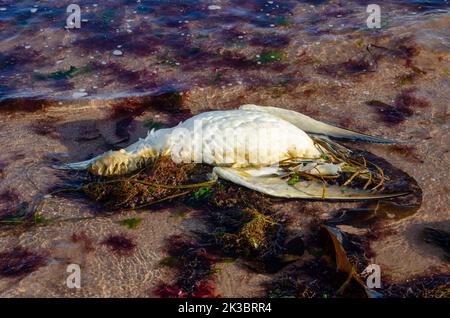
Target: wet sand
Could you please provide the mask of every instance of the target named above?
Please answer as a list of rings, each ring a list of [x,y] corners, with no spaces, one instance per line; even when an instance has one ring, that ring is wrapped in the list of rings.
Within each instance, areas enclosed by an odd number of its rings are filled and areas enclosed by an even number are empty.
[[[40,193],[46,194],[57,184],[61,184],[61,173],[51,167],[55,161],[74,162],[107,150],[122,138],[116,134],[117,117],[111,116],[116,106],[145,104],[145,96],[134,100],[105,98],[105,94],[120,95],[156,94],[167,89],[183,91],[184,101],[180,110],[149,106],[134,116],[128,128],[130,139],[119,145],[127,145],[146,133],[145,123],[152,121],[173,125],[187,116],[214,109],[230,109],[246,103],[274,106],[300,111],[317,119],[369,134],[399,140],[405,149],[385,145],[361,144],[356,145],[385,159],[414,178],[423,192],[423,203],[415,215],[399,220],[383,220],[377,229],[377,236],[370,244],[373,262],[381,266],[383,283],[402,284],[417,277],[450,273],[450,266],[442,249],[423,242],[422,231],[427,226],[449,231],[450,227],[449,167],[450,129],[448,103],[450,93],[449,60],[450,16],[448,12],[424,12],[405,5],[392,5],[388,27],[378,31],[350,28],[365,14],[358,5],[339,6],[336,1],[311,8],[309,4],[300,4],[286,9],[294,24],[274,27],[239,23],[233,29],[215,33],[202,44],[201,52],[188,57],[175,48],[182,42],[170,46],[156,45],[158,54],[149,54],[146,47],[131,54],[124,45],[124,56],[115,57],[97,47],[88,48],[73,44],[72,49],[61,49],[65,61],[56,65],[59,55],[38,53],[49,57],[44,64],[30,63],[4,73],[2,87],[6,87],[2,107],[6,108],[17,91],[39,92],[50,105],[41,110],[24,112],[13,109],[0,113],[0,142],[4,149],[0,154],[0,211],[6,211]],[[45,264],[28,274],[17,277],[0,277],[0,297],[154,297],[155,286],[174,277],[173,271],[158,264],[166,255],[163,247],[168,237],[175,234],[188,234],[203,227],[193,208],[175,206],[102,216],[103,208],[82,197],[53,197],[46,199],[41,211],[45,217],[75,220],[41,227],[34,227],[22,233],[3,232],[0,238],[1,252],[20,246],[45,257]],[[220,263],[216,280],[218,294],[227,297],[248,297],[265,296],[264,282],[271,282],[273,274],[256,274],[238,263]],[[279,206],[292,219],[291,230],[307,235],[311,223],[329,218],[338,208],[357,206],[353,203],[290,201]],[[108,54],[108,64],[122,66],[107,74],[101,70],[68,79],[29,82],[29,77],[19,75],[37,67],[38,73],[46,74],[75,65],[79,68],[88,63],[90,54],[98,54],[98,61]],[[44,42],[62,38],[69,39],[74,35],[63,30],[46,30],[37,36],[21,33],[20,38],[39,51],[45,52]],[[102,243],[111,234],[123,234],[137,243],[134,252],[127,256],[119,255]],[[65,286],[66,266],[71,263],[80,264],[82,269],[82,288],[74,291]],[[311,17],[313,11],[325,18],[309,34],[301,24],[304,18]],[[211,18],[205,18],[171,30],[181,33],[186,27],[196,34]],[[140,217],[144,221],[135,229],[127,229],[116,222],[130,217]],[[10,54],[17,42],[11,39],[2,41],[1,51],[4,56]],[[338,14],[347,19],[343,30],[323,26],[335,24]],[[161,55],[166,49],[172,55],[168,58],[181,64],[161,63]],[[69,97],[85,88],[89,95],[77,100]],[[259,32],[270,32],[269,41],[261,43]],[[146,71],[136,80],[128,70]],[[271,50],[268,62],[261,58],[261,52]],[[190,48],[198,46],[198,39],[187,39]],[[39,37],[48,37],[47,31],[52,33],[52,39],[41,43]],[[146,84],[144,88],[135,89],[128,83]],[[392,106],[397,112],[388,107],[369,101],[378,101]],[[79,50],[86,50],[85,56],[79,55]],[[228,8],[228,3],[222,2],[222,8]],[[81,220],[75,218],[92,217],[96,218]],[[393,18],[401,13],[401,19]]]

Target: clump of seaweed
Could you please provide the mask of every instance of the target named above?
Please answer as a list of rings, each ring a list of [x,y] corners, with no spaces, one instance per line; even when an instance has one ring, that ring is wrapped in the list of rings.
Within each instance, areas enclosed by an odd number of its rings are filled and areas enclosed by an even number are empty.
[[[270,51],[265,51],[258,55],[257,54],[256,60],[258,64],[264,64],[262,65],[280,62],[285,60],[286,58],[285,54],[283,52],[276,50],[268,50]]]
[[[40,203],[43,202],[39,200],[39,202],[33,202],[31,203],[27,202],[23,202],[19,204],[13,209],[9,210],[5,212],[0,215],[0,226],[11,228],[20,228],[24,229],[28,228],[32,226],[44,226],[52,223],[52,220],[42,215],[43,214],[39,211]]]
[[[416,108],[426,108],[430,106],[429,102],[423,99],[417,97],[413,95],[414,89],[406,89],[396,96],[395,100],[394,105],[390,105],[380,101],[372,100],[365,103],[370,106],[376,107],[381,118],[385,122],[391,124],[399,124],[406,120],[409,117],[413,115]]]
[[[398,95],[397,96],[395,100],[395,107],[407,115],[411,115],[414,113],[414,109],[417,108],[426,108],[430,106],[429,102],[423,99],[417,97],[413,95],[414,91],[414,89],[406,89],[408,90],[404,90]]]
[[[101,243],[107,245],[113,252],[121,256],[124,256],[129,255],[134,251],[136,247],[136,243],[131,239],[123,235],[110,235]]]
[[[364,249],[360,246],[361,242],[355,237],[346,233],[341,232],[338,228],[321,224],[320,231],[311,237],[312,241],[308,242],[308,251],[314,258],[287,268],[287,271],[283,271],[267,285],[268,296],[276,298],[285,297],[319,298],[352,297],[377,297],[379,294],[367,289],[358,273],[361,273],[367,264],[367,260],[364,255]]]
[[[124,219],[118,222],[119,224],[128,228],[129,229],[135,229],[142,221],[142,219],[140,218],[127,218],[129,219]]]
[[[175,164],[169,156],[164,156],[157,159],[138,173],[132,176],[115,178],[103,178],[93,177],[80,189],[86,194],[97,202],[114,209],[136,209],[187,195],[195,190],[215,183],[215,181],[210,181],[206,180],[205,167],[201,165],[189,164]],[[201,181],[196,178],[204,178]]]
[[[383,287],[383,293],[386,297],[393,298],[450,298],[450,275],[438,274],[440,275],[434,275],[427,277],[417,277],[404,283],[386,283]]]
[[[9,251],[1,252],[0,255],[0,276],[5,277],[19,277],[21,278],[43,266],[46,264],[46,256],[34,253],[22,247],[19,246]]]
[[[215,291],[214,282],[214,275],[216,271],[214,267],[214,262],[215,258],[211,255],[199,244],[192,240],[188,240],[178,236],[172,236],[167,243],[167,251],[169,256],[162,261],[162,265],[173,267],[177,273],[177,278],[175,284],[162,284],[158,286],[155,292],[161,297],[168,298],[195,298],[218,297]]]
[[[271,198],[258,192],[245,188],[237,186],[226,181],[220,180],[214,187],[212,192],[208,199],[207,204],[213,209],[230,209],[234,208],[238,209],[249,208],[253,208],[260,211],[267,211],[273,202]]]
[[[316,181],[322,183],[322,198],[326,198],[327,184],[337,184],[341,186],[351,186],[366,189],[377,190],[383,190],[386,177],[382,168],[369,159],[365,154],[361,153],[352,152],[346,148],[329,140],[317,138],[313,138],[317,148],[321,151],[322,155],[321,161],[317,164],[307,163],[293,159],[283,160],[280,165],[285,171],[283,178],[287,179],[287,183],[292,186],[303,180],[310,181]],[[320,172],[320,164],[328,164],[328,163],[341,165],[342,172],[338,175],[328,175]],[[345,192],[345,189],[340,190]]]
[[[43,136],[47,136],[53,138],[58,138],[59,136],[57,132],[57,128],[55,125],[56,123],[59,119],[55,117],[51,116],[46,117],[48,118],[38,120],[30,124],[30,127],[32,131],[38,135]]]
[[[386,123],[393,124],[399,124],[403,122],[406,118],[408,116],[402,111],[397,109],[393,106],[383,102],[376,100],[371,100],[366,102],[367,105],[374,107],[378,108],[377,109],[378,114],[382,120]]]
[[[291,259],[288,260],[283,257],[287,251],[285,247],[286,235],[285,228],[282,222],[274,217],[266,215],[252,208],[246,208],[242,210],[236,209],[209,211],[208,221],[211,233],[202,236],[209,245],[220,254],[226,257],[239,258],[243,260],[245,264],[256,271],[271,272],[275,272],[288,263]],[[292,248],[291,251],[294,254],[299,251]]]
[[[229,231],[223,232],[219,229],[215,234],[216,239],[218,244],[222,246],[225,251],[238,254],[248,258],[258,258],[262,259],[275,256],[279,254],[282,248],[281,246],[284,239],[283,227],[271,217],[265,215],[254,209],[247,209],[241,211],[236,215],[229,215],[230,219],[228,220],[229,224],[223,224],[228,226]],[[234,230],[230,230],[232,226],[232,221],[240,225]]]
[[[333,77],[357,75],[365,74],[370,72],[374,72],[376,67],[371,61],[364,57],[359,58],[353,58],[341,63],[335,64],[323,65],[317,66],[318,73]],[[314,63],[319,65],[320,63]]]
[[[34,76],[38,80],[65,80],[84,74],[92,72],[92,66],[88,65],[80,68],[74,66],[72,64],[68,70],[61,70],[53,72],[46,74],[39,73]]]
[[[316,258],[299,266],[295,266],[287,272],[283,272],[281,273],[266,285],[267,295],[270,298],[328,298],[335,297],[335,292],[339,287],[338,282],[342,280],[342,277],[337,278],[336,276],[340,276],[320,258]]]

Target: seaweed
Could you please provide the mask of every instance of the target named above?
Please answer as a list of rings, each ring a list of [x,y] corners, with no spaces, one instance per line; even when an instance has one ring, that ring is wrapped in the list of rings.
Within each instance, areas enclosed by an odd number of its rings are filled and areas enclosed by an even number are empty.
[[[317,68],[318,73],[321,74],[333,77],[360,75],[376,71],[376,65],[370,61],[365,57],[358,58],[353,58],[341,63],[325,65],[320,65],[320,61],[315,61],[312,63],[319,65]]]
[[[46,265],[47,261],[45,255],[38,254],[30,251],[28,249],[18,246],[13,249],[9,251],[0,252],[0,276],[5,277],[17,277],[21,278],[35,271],[39,268]]]
[[[427,277],[423,276],[419,276],[402,283],[397,283],[385,282],[383,290],[384,295],[389,298],[450,298],[450,276],[445,274],[434,274]]]
[[[40,205],[42,201],[37,199],[37,202],[22,202],[15,207],[15,208],[8,211],[0,216],[0,226],[11,228],[18,228],[25,229],[34,226],[45,226],[51,224],[52,220],[42,215],[42,214],[39,210]]]
[[[205,179],[205,167],[201,165],[189,164],[175,164],[168,155],[156,159],[138,173],[132,176],[115,178],[104,178],[92,177],[79,189],[94,200],[108,207],[116,210],[121,209],[138,209],[179,197],[185,196],[199,188],[214,184],[215,180],[209,181]]]
[[[58,138],[59,136],[55,124],[59,119],[55,117],[51,116],[46,117],[48,118],[40,119],[30,124],[30,127],[32,131],[36,134],[40,136],[47,136],[53,138]]]
[[[227,257],[240,258],[244,260],[245,264],[254,270],[265,272],[276,272],[292,260],[283,257],[286,253],[286,249],[284,246],[286,239],[285,227],[273,217],[265,215],[255,209],[247,208],[242,210],[231,209],[215,212],[210,212],[209,223],[210,230],[212,234],[208,235],[204,235],[205,239],[216,250]],[[299,250],[290,249],[295,254]]]
[[[134,229],[139,226],[139,225],[142,221],[142,219],[140,218],[130,218],[128,219],[124,219],[119,221],[118,223],[123,226],[127,227],[129,229]]]
[[[163,128],[165,125],[163,123],[149,119],[144,122],[144,127],[151,131],[152,130],[157,130]]]
[[[405,89],[400,92],[396,97],[393,106],[377,100],[372,100],[365,103],[370,106],[376,107],[380,116],[384,122],[392,124],[398,124],[402,122],[414,114],[416,108],[427,108],[431,105],[429,102],[413,95],[415,89]]]
[[[281,48],[285,47],[289,45],[290,39],[288,36],[279,35],[275,34],[256,34],[252,39],[250,42],[252,45],[257,46],[267,47],[274,48]],[[281,59],[281,55],[277,52],[280,57]],[[275,51],[271,51],[272,53]],[[271,52],[266,52],[269,53]],[[261,57],[262,59],[262,54]]]
[[[161,261],[163,266],[171,266],[176,270],[177,274],[176,281],[172,284],[161,284],[156,288],[155,293],[159,296],[165,298],[195,298],[218,297],[215,291],[214,283],[216,271],[214,267],[214,257],[207,252],[200,244],[192,240],[183,239],[182,237],[176,235],[168,238],[166,249],[169,256]]]
[[[68,70],[64,71],[60,70],[61,71],[57,71],[47,74],[43,74],[39,73],[34,76],[38,80],[65,80],[73,78],[77,76],[92,72],[92,66],[89,65],[79,68],[76,67],[71,65]]]
[[[423,99],[416,97],[413,95],[414,89],[407,89],[409,90],[404,90],[399,94],[396,96],[395,101],[395,107],[403,112],[407,115],[412,115],[413,113],[415,108],[426,108],[430,107],[430,103],[427,101]]]
[[[367,105],[374,107],[376,107],[379,115],[384,122],[390,124],[399,124],[406,120],[407,115],[402,112],[402,111],[397,109],[393,106],[383,102],[375,100],[371,100],[366,102]]]
[[[258,55],[256,59],[257,63],[265,65],[265,64],[269,64],[273,63],[280,62],[286,59],[286,57],[284,53],[280,51],[276,50],[268,50],[270,51],[265,51]]]
[[[102,244],[104,244],[108,246],[112,251],[118,255],[123,256],[127,256],[133,253],[136,247],[136,243],[130,238],[129,238],[124,235],[110,235],[104,240],[103,240]]]
[[[234,208],[238,209],[249,208],[253,208],[260,211],[267,211],[272,203],[272,199],[264,194],[245,188],[244,188],[223,180],[219,180],[217,184],[214,186],[214,190],[207,203],[208,206],[215,210],[222,209],[230,209]]]

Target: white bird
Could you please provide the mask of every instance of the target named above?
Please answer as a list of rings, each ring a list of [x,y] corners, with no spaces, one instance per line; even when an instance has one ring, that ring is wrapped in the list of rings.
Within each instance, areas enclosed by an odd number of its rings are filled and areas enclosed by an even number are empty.
[[[253,105],[243,105],[239,109],[207,112],[196,115],[174,127],[150,132],[146,137],[123,149],[116,151],[110,151],[86,161],[63,165],[64,169],[88,170],[95,175],[108,176],[127,174],[137,170],[158,156],[171,155],[174,162],[194,162],[212,165],[214,175],[251,189],[277,197],[321,199],[367,199],[397,196],[402,194],[389,194],[335,185],[326,185],[326,196],[323,183],[312,180],[303,180],[293,183],[281,178],[286,175],[286,170],[279,165],[286,161],[294,161],[296,164],[292,171],[305,172],[312,176],[338,176],[346,162],[331,162],[322,158],[333,154],[333,149],[345,154],[351,151],[332,141],[327,137],[382,143],[394,143],[390,140],[373,137],[320,122],[300,113],[275,107],[268,107]]]

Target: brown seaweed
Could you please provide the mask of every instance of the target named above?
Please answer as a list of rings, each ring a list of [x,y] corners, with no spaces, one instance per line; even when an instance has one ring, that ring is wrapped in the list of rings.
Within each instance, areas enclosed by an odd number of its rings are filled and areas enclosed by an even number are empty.
[[[107,245],[112,251],[118,255],[123,256],[127,256],[133,253],[137,245],[136,244],[132,239],[124,235],[111,235],[102,241],[102,244]]]
[[[41,267],[46,265],[47,261],[45,256],[43,255],[32,252],[22,247],[19,246],[9,251],[0,252],[0,276],[5,277],[17,277],[21,278],[35,271]]]

